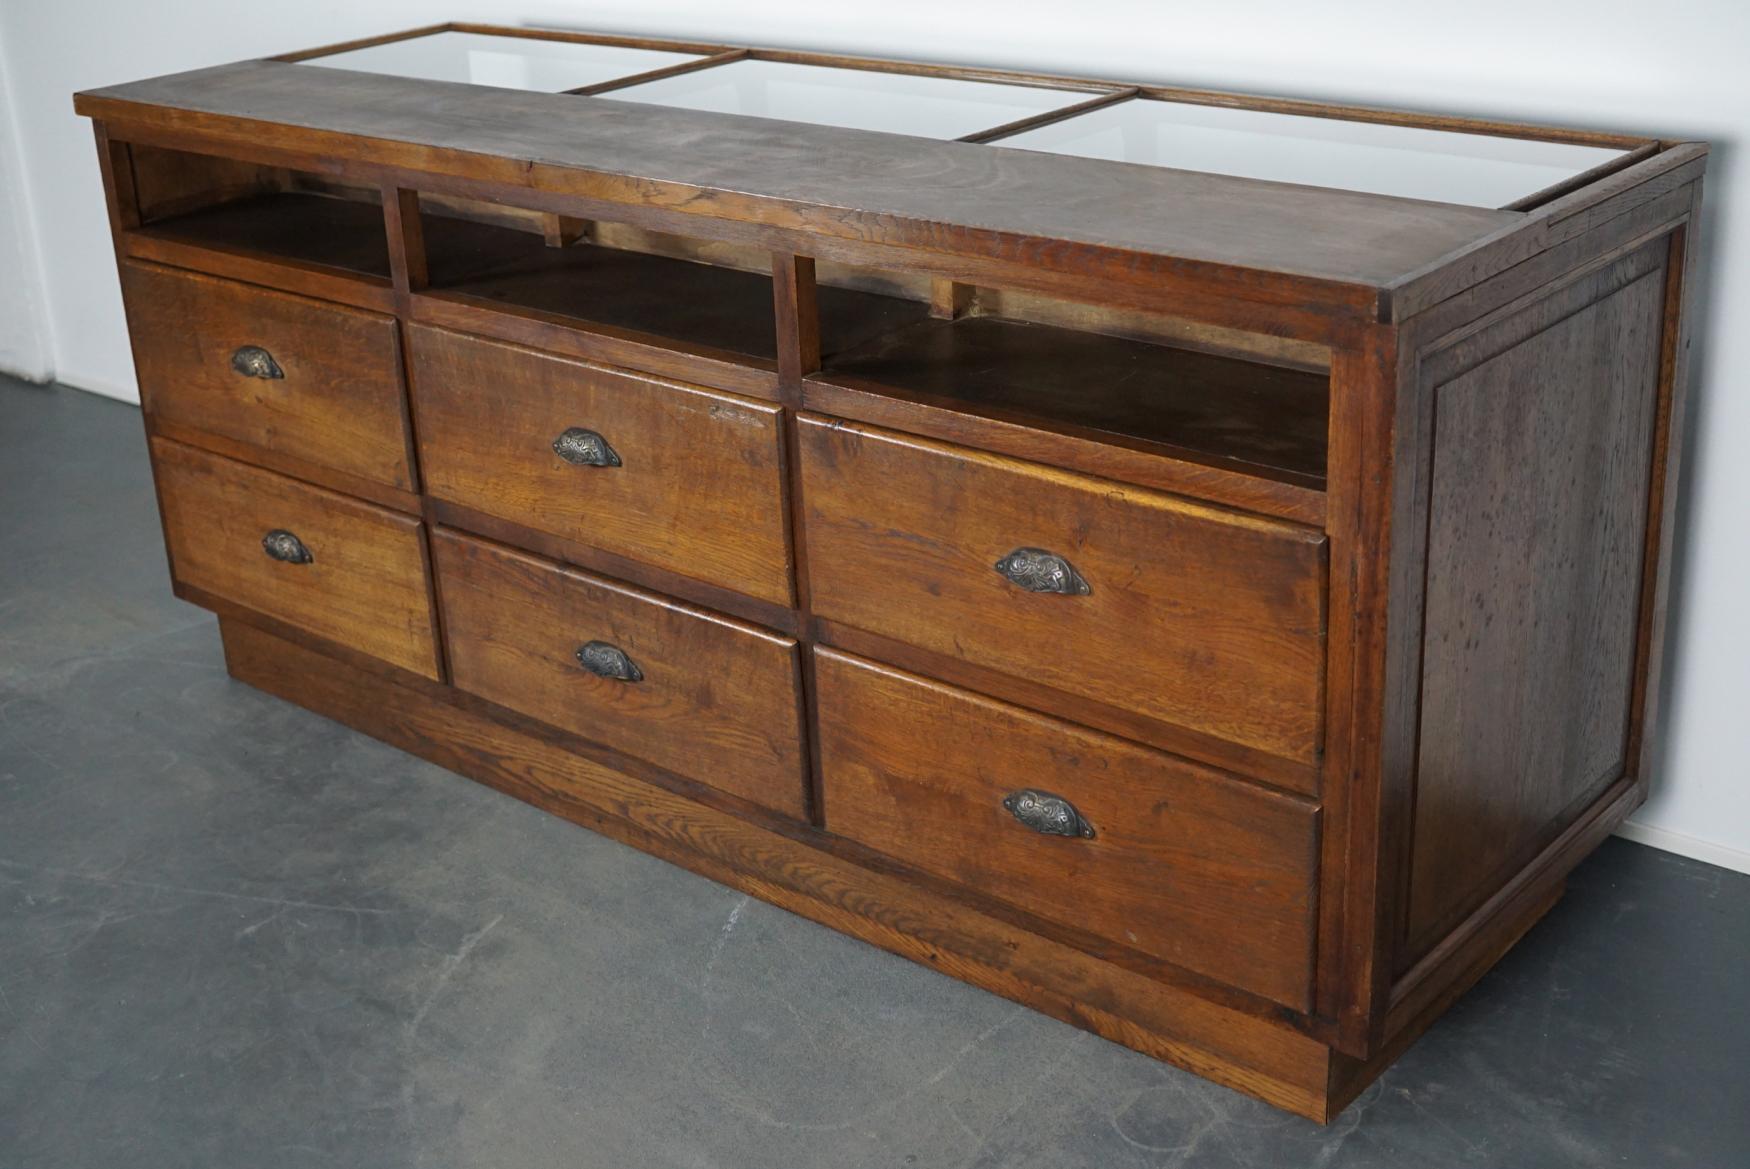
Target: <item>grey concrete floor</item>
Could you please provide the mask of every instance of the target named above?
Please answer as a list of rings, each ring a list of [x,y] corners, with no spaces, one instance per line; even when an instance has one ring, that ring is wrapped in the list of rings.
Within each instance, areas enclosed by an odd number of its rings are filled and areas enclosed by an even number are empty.
[[[1320,1128],[831,932],[606,840],[227,679],[212,618],[170,598],[137,410],[94,397],[0,380],[0,1167],[692,1167],[1591,1166],[1750,1167],[1750,878],[1614,840],[1576,873],[1564,903],[1335,1125]]]

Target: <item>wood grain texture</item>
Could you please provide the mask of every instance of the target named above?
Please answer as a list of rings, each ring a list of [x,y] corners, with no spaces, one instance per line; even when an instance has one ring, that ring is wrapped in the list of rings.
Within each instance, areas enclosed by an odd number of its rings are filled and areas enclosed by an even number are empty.
[[[127,258],[211,275],[381,313],[396,312],[394,292],[388,279],[362,276],[259,251],[198,242],[145,230],[127,232],[121,239],[121,249]]]
[[[702,351],[775,361],[777,338],[769,275],[640,251],[581,243],[566,247],[549,247],[540,236],[508,227],[447,216],[429,216],[426,223],[431,287],[459,296],[526,309],[575,322],[577,327],[625,330]],[[820,340],[832,352],[924,315],[925,307],[893,297],[847,289],[826,289],[828,331]]]
[[[1292,792],[1316,798],[1321,792],[1321,767],[1316,763],[1299,762],[1181,726],[1165,724],[1149,717],[1018,675],[978,665],[948,653],[936,652],[829,620],[813,618],[814,644],[832,647],[1028,709],[1215,767]]]
[[[995,411],[971,413],[953,399],[898,392],[888,385],[857,382],[841,375],[835,380],[804,379],[800,405],[813,413],[829,415],[1039,463],[1183,495],[1322,529],[1328,508],[1324,490],[1173,457],[1157,446],[1116,436],[1070,433],[1063,429],[1039,429],[1021,417],[997,416]]]
[[[1376,288],[1522,218],[1513,213],[988,147],[598,99],[580,104],[575,98],[253,61],[82,93],[79,111],[120,121],[150,119],[167,127],[249,134],[253,126],[277,126],[276,137],[325,154],[490,177],[630,202],[643,201],[851,239],[874,239],[937,251],[973,251],[1046,267],[1085,262],[1064,240],[1106,249],[1129,281],[1216,274],[1200,266],[1293,273],[1291,296],[1371,309]],[[613,173],[592,169],[603,158],[613,159]]]
[[[781,412],[762,403],[424,326],[410,327],[409,344],[423,474],[433,497],[779,604],[792,600],[781,455]],[[606,467],[572,465],[554,452],[553,441],[571,427],[596,431],[609,443],[622,465]]]
[[[179,214],[150,222],[138,232],[145,239],[181,244],[213,250],[247,253],[354,277],[370,277],[386,282],[391,275],[381,207],[374,203],[308,192],[277,190],[196,207]]]
[[[1673,580],[1673,551],[1677,537],[1677,510],[1683,476],[1684,446],[1691,391],[1690,352],[1696,331],[1691,310],[1701,245],[1702,184],[1698,181],[1686,190],[1690,201],[1686,215],[1666,239],[1666,290],[1661,342],[1660,397],[1656,422],[1649,514],[1648,551],[1642,597],[1641,632],[1637,663],[1638,690],[1635,697],[1628,757],[1641,792],[1649,791],[1666,713],[1667,636]]]
[[[426,500],[429,521],[498,543],[511,545],[541,556],[652,591],[662,593],[691,604],[793,636],[804,630],[799,612],[786,604],[758,599],[743,593],[654,567],[644,561],[636,560],[428,496]]]
[[[540,558],[440,529],[432,537],[452,682],[469,692],[775,810],[800,817],[805,811],[796,641]],[[599,640],[624,651],[643,676],[638,682],[599,677],[583,669],[575,655],[581,646]]]
[[[430,678],[439,676],[420,520],[164,439],[153,439],[151,449],[176,580]],[[270,558],[262,547],[265,534],[284,529],[297,536],[314,556],[309,564],[290,564]]]
[[[449,292],[429,291],[412,296],[406,320],[519,344],[544,351],[767,400],[779,399],[775,362],[666,341],[646,333],[613,328],[519,306],[492,303]]]
[[[1318,813],[1311,805],[1239,782],[1208,769],[848,655],[815,651],[827,827],[895,858],[1036,913],[1129,945],[1301,1011],[1309,1007]],[[1020,824],[1003,806],[1003,799],[1021,789],[1041,789],[1068,800],[1094,828],[1090,839],[1041,835]]]
[[[1315,532],[1078,475],[805,415],[801,429],[801,470],[813,611],[820,616],[1304,762],[1317,759],[1321,744],[1324,643],[1324,539]],[[1021,546],[1043,548],[1066,558],[1091,586],[1089,596],[1026,593],[994,570],[997,561]]]
[[[122,267],[122,281],[143,404],[157,417],[405,490],[415,487],[407,453],[399,343],[395,319],[162,267],[129,263]],[[267,349],[284,374],[272,380],[241,375],[231,365],[233,353],[246,345]]]
[[[897,331],[829,360],[820,378],[877,385],[948,409],[1018,423],[1032,429],[1116,443],[1145,451],[1317,489],[1323,486],[1326,462],[1328,383],[1322,375],[1087,332],[980,315],[956,320],[931,320]]]
[[[1657,271],[1537,331],[1438,385],[1434,422],[1421,709],[1405,962],[1420,956],[1435,939],[1491,892],[1624,769],[1641,578],[1663,306],[1663,279]],[[1500,341],[1485,332],[1468,343],[1485,353]],[[1526,327],[1509,317],[1494,333]]]
[[[400,685],[235,621],[221,622],[228,668],[238,678],[602,833],[886,950],[1317,1121],[1328,1119],[1329,1052],[1324,1045],[1283,1025],[1244,1014],[1098,959],[918,886],[914,879],[841,858],[823,846],[828,838],[799,823],[782,832],[718,811],[591,761],[471,710]]]
[[[441,340],[401,434],[405,481],[269,445],[283,427],[251,408],[258,434],[221,434],[222,410],[148,414],[177,593],[219,613],[236,674],[701,872],[1168,1060],[1323,1120],[1383,1068],[1557,897],[1564,875],[1646,795],[1681,445],[1687,278],[1706,146],[1150,87],[1164,98],[1631,150],[1607,168],[1538,194],[1523,212],[1489,210],[618,102],[250,62],[89,94],[117,257],[203,271],[209,283],[385,322],[411,371],[409,327]],[[521,461],[530,433],[586,425],[661,469],[656,494],[620,499],[611,511]],[[267,513],[294,516],[368,568],[329,598],[226,551]],[[1092,839],[1023,837],[992,805],[1014,776],[1048,775],[1097,828]],[[1086,596],[1020,590],[993,570],[1019,547],[1063,554],[1090,585]],[[582,673],[571,652],[586,639],[627,641],[644,679],[621,683]],[[981,73],[953,67],[753,49],[747,55],[950,77]],[[420,460],[464,468],[465,489],[420,491]],[[745,442],[693,423],[731,407],[748,420]],[[1106,100],[1118,87],[1028,76]]]

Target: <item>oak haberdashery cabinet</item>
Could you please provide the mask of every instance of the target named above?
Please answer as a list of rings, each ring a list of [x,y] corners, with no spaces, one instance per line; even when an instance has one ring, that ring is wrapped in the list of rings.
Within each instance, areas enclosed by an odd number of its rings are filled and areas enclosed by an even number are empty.
[[[1560,897],[1566,874],[1645,797],[1654,735],[1685,382],[1685,312],[1706,146],[1142,85],[699,43],[447,25],[78,94],[96,133],[176,594],[216,612],[232,675],[608,835],[919,962],[1305,1116],[1332,1118]]]

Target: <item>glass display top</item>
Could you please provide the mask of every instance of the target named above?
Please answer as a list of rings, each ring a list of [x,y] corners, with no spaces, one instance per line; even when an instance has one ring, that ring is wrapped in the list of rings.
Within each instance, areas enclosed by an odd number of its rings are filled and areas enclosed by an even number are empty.
[[[1624,155],[1621,149],[1137,98],[1001,138],[994,145],[1171,168],[1492,208],[1503,207]]]
[[[1091,95],[1085,92],[891,72],[754,59],[744,59],[613,91],[602,96],[614,100],[646,102],[695,110],[738,114],[952,140],[1084,101]]]
[[[547,92],[563,92],[699,59],[697,54],[503,35],[445,31],[304,60],[303,64],[415,78]]]
[[[993,146],[1487,208],[1507,207],[1629,154],[1621,148],[1133,97],[988,141]],[[608,99],[951,140],[976,136],[1014,122],[1064,111],[1100,91],[742,57],[603,92]],[[574,91],[706,59],[704,54],[493,33],[447,30],[307,59],[302,64],[495,87],[550,92]]]

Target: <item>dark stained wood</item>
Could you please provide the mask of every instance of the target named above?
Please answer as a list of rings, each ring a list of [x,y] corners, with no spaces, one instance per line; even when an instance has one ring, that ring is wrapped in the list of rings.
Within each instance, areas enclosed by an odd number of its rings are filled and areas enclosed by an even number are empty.
[[[410,348],[423,471],[432,496],[765,600],[788,604],[792,597],[780,455],[781,413],[769,405],[422,326],[410,328]],[[578,466],[561,459],[551,444],[572,427],[600,433],[622,464],[618,466]]]
[[[1000,255],[926,251],[876,238],[825,236],[734,217],[709,218],[667,203],[629,202],[627,192],[590,193],[529,185],[528,171],[507,172],[488,165],[482,173],[432,171],[418,167],[419,153],[392,165],[380,157],[347,160],[347,171],[385,186],[415,186],[424,194],[519,205],[528,211],[636,222],[637,228],[731,243],[810,253],[820,261],[863,268],[913,269],[912,277],[942,277],[1050,297],[1094,302],[1129,312],[1176,315],[1195,328],[1214,328],[1236,337],[1248,330],[1268,330],[1267,341],[1297,349],[1322,348],[1345,336],[1355,314],[1373,315],[1378,309],[1378,291],[1354,292],[1352,307],[1338,310],[1280,295],[1269,280],[1250,280],[1222,285],[1161,275],[1146,281],[1129,280],[1118,270],[1103,274],[1035,262],[1019,263]],[[120,125],[131,143],[149,142],[178,149],[239,153],[293,168],[330,166],[330,156],[265,133],[241,141],[213,131],[131,121]]]
[[[965,283],[936,277],[931,282],[931,316],[942,320],[953,320],[965,315],[973,303],[976,287]]]
[[[1640,136],[1569,127],[1559,127],[1337,103],[1162,85],[1140,86],[1143,96],[1152,99],[1341,120],[1393,125],[1631,150],[1654,140]]]
[[[776,334],[770,279],[761,274],[653,254],[584,244],[554,249],[538,236],[500,226],[450,217],[430,216],[427,226],[432,287],[480,301],[512,305],[577,322],[580,329],[601,326],[629,330],[707,350],[768,360],[776,358]],[[923,315],[923,308],[909,301],[846,289],[823,289],[824,348],[832,353]]]
[[[1413,1026],[1442,999],[1446,999],[1455,982],[1462,983],[1462,975],[1454,973],[1485,956],[1504,929],[1510,929],[1525,907],[1559,896],[1569,873],[1644,802],[1645,790],[1625,777],[1605,790],[1598,800],[1464,921],[1393,983],[1382,1031],[1389,1038]]]
[[[776,325],[776,356],[781,382],[792,392],[786,404],[795,406],[799,379],[819,370],[823,349],[821,313],[823,307],[833,317],[834,331],[825,343],[829,352],[852,346],[855,334],[877,333],[896,328],[920,311],[909,303],[885,297],[879,321],[873,314],[855,322],[855,333],[847,331],[848,318],[857,317],[871,303],[863,299],[866,294],[845,295],[847,289],[823,288],[817,283],[814,259],[804,256],[778,255],[773,258],[773,290]]]
[[[1559,300],[1535,307],[1457,345],[1429,372],[1435,395],[1421,717],[1406,942],[1399,962],[1414,961],[1625,769],[1635,645],[1623,632],[1637,624],[1664,299],[1663,272],[1655,270],[1577,312]]]
[[[1055,110],[1049,110],[961,136],[958,141],[987,143],[1131,99],[1141,92],[1134,86],[1115,91],[1097,95],[1084,101],[1067,105]]]
[[[1086,332],[980,315],[951,321],[931,319],[891,333],[827,361],[821,378],[889,389],[913,401],[1077,437],[1111,441],[1185,461],[1203,463],[1315,489],[1323,487],[1326,461],[1329,381],[1321,375]]]
[[[1074,90],[1137,89],[1159,99],[1321,117],[1627,149],[1657,141],[1648,137],[1566,127],[1556,127],[1474,118],[1163,85],[1137,87],[1126,81],[935,62],[875,58],[793,49],[741,47],[673,39],[464,22],[454,22],[344,44],[277,56],[274,60],[291,61],[447,29],[510,36],[696,53],[708,55],[731,52],[772,60]]]
[[[122,276],[141,392],[156,418],[218,435],[404,490],[413,489],[403,417],[401,365],[395,319],[156,266],[126,264]],[[284,374],[276,379],[244,376],[231,367],[234,352],[249,345],[266,349]]]
[[[875,945],[1315,1120],[1324,1121],[1330,1060],[1322,1043],[1137,974],[919,887],[916,882],[811,846],[806,828],[788,836],[629,777],[458,705],[400,686],[234,620],[222,623],[228,668],[241,679],[607,835]]]
[[[423,499],[434,522],[499,543],[512,545],[546,557],[653,591],[668,594],[680,600],[794,636],[802,631],[801,615],[788,605],[754,598],[747,594],[660,569],[648,564],[534,529],[428,495]]]
[[[775,361],[743,357],[731,353],[683,346],[643,333],[614,329],[592,323],[585,329],[573,318],[447,294],[428,292],[412,296],[408,313],[409,321],[479,335],[586,360],[774,401],[779,397]]]
[[[1594,229],[1556,245],[1445,300],[1414,318],[1414,332],[1424,350],[1480,330],[1495,312],[1511,304],[1540,298],[1563,286],[1586,277],[1655,240],[1667,240],[1688,221],[1700,185],[1694,182],[1671,190],[1605,221]]]
[[[1292,792],[1318,796],[1322,768],[1318,762],[1300,762],[1190,728],[1166,724],[1077,692],[1066,692],[1031,678],[980,665],[949,653],[933,651],[816,616],[811,621],[811,641],[885,663],[1013,704],[1216,767]]]
[[[1116,479],[1321,528],[1327,518],[1324,490],[1164,455],[1158,445],[1107,434],[1070,433],[1067,428],[1041,429],[1021,420],[989,416],[994,412],[968,413],[960,402],[899,393],[884,385],[858,383],[843,377],[833,380],[808,379],[802,384],[801,403],[808,410],[1084,473]]]
[[[452,30],[459,27],[452,23],[445,22],[394,32],[334,43],[314,48],[277,55],[271,59],[284,62],[297,62],[317,57],[357,50]]]
[[[1386,288],[1381,303],[1381,320],[1405,320],[1469,288],[1698,180],[1705,168],[1709,148],[1704,144],[1684,141],[1587,186],[1553,200],[1528,213],[1518,228],[1503,227],[1444,257],[1398,277]]]
[[[837,68],[948,78],[1073,91],[1104,92],[1114,88],[1125,88],[1120,84],[1035,72],[998,69],[919,61],[768,47],[752,47],[749,54],[756,59]]]
[[[940,142],[841,128],[787,123],[601,99],[582,104],[570,95],[537,94],[256,61],[220,67],[81,94],[80,113],[219,135],[270,123],[282,143],[364,161],[363,142],[378,165],[406,165],[631,202],[657,202],[693,214],[741,218],[829,237],[876,240],[924,249],[1000,255],[1016,267],[1058,268],[1071,258],[1084,278],[1136,283],[1199,278],[1231,292],[1234,270],[1263,268],[1293,274],[1270,289],[1246,277],[1250,293],[1371,311],[1378,287],[1516,221],[1521,215],[1166,169]],[[1062,246],[1064,240],[1095,246],[1111,259],[1100,266]],[[604,156],[614,158],[615,174],[588,169]]]
[[[1300,1010],[1307,1009],[1311,980],[1317,817],[1313,807],[1203,768],[880,665],[824,650],[815,653],[829,829],[921,868],[1027,909],[1112,938]],[[1022,825],[1003,806],[1003,799],[1023,789],[1043,789],[1068,800],[1093,827],[1092,839],[1042,835]]]
[[[440,529],[432,539],[453,683],[469,692],[787,814],[803,816],[805,788],[796,697],[798,662],[795,641],[599,577]],[[581,646],[598,640],[624,651],[643,676],[635,682],[599,677],[583,669],[575,655]]]
[[[443,26],[450,30],[467,33],[614,46],[628,48],[665,50],[683,53],[692,53],[707,57],[727,52],[737,47],[713,41],[699,41],[631,35],[604,34],[585,31],[533,27],[525,25],[510,26],[479,22],[455,21]]]
[[[419,520],[161,438],[151,443],[169,545],[174,557],[176,580],[428,677],[439,676]],[[266,555],[262,539],[273,530],[291,531],[314,557],[310,563],[287,563]]]
[[[429,282],[428,253],[424,239],[423,224],[418,193],[412,190],[391,187],[384,190],[383,207],[383,228],[388,246],[390,275],[399,296],[425,289]],[[398,311],[405,313],[406,305],[398,304]]]
[[[1688,190],[1691,200],[1688,215],[1667,240],[1665,305],[1661,333],[1661,361],[1654,451],[1650,476],[1648,547],[1641,600],[1641,624],[1636,667],[1637,683],[1627,755],[1643,796],[1650,787],[1661,719],[1676,517],[1690,384],[1689,355],[1693,330],[1688,311],[1698,254],[1702,189],[1699,181]]]
[[[237,201],[282,192],[289,187],[292,172],[274,164],[136,143],[131,143],[128,152],[127,179],[134,216],[129,226],[134,227]]]
[[[802,399],[802,378],[820,368],[821,352],[819,309],[820,293],[815,262],[811,257],[776,252],[772,257],[774,312],[776,320],[780,400],[785,404],[782,453],[788,504],[784,517],[795,582],[796,619],[799,630],[812,636],[814,627],[808,583],[807,550],[799,486],[795,471],[800,457],[796,410]],[[819,727],[814,654],[804,651],[801,660],[801,714],[808,765],[808,799],[810,823],[818,826],[824,822],[825,798],[820,766]]]
[[[570,89],[564,92],[591,96],[684,74],[725,64],[745,58],[748,54],[747,49],[734,49],[663,67]]]
[[[283,260],[341,274],[371,277],[386,282],[391,275],[381,207],[370,203],[309,192],[274,191],[219,203],[150,222],[139,234],[154,240]]]
[[[176,322],[134,272],[226,291],[183,332],[210,358],[215,318],[260,326],[283,301],[387,332],[393,417],[403,478],[324,462],[297,441],[331,441],[358,412],[337,365],[290,427],[257,407],[145,408],[176,594],[218,612],[233,673],[657,854],[1082,1026],[1322,1121],[1356,1095],[1548,908],[1574,865],[1645,796],[1657,717],[1688,345],[1685,303],[1706,145],[1152,86],[1141,97],[1619,148],[1610,164],[1496,211],[629,103],[248,62],[85,95],[143,377]],[[661,484],[604,512],[530,467],[576,406],[617,421]],[[779,50],[449,24],[456,29],[1049,87],[1127,101],[1124,83]],[[1093,812],[1094,840],[1034,839],[989,807],[1010,777],[1044,774]],[[634,638],[667,687],[648,708],[606,704],[655,680],[606,689],[568,656],[592,621]],[[1093,585],[1087,597],[1045,597],[1002,582],[992,562],[1023,544],[1062,552]],[[289,517],[321,536],[316,575],[270,572],[258,529]],[[453,491],[423,483],[420,461],[463,470]],[[425,336],[435,356],[401,387]]]
[[[140,231],[127,233],[121,240],[121,252],[130,259],[194,271],[382,313],[393,313],[398,310],[393,288],[388,279],[364,276],[283,257],[272,257],[251,249],[234,249]]]
[[[1641,144],[1587,170],[1503,205],[1506,210],[1530,210],[1559,197],[1579,190],[1621,169],[1651,157],[1660,149],[1659,143],[1650,141]]]
[[[1326,663],[1326,745],[1322,793],[1318,1011],[1337,1023],[1332,1047],[1352,1057],[1363,1058],[1378,1045],[1391,972],[1390,923],[1396,891],[1389,863],[1399,837],[1390,833],[1401,774],[1410,768],[1392,755],[1392,716],[1412,688],[1393,685],[1392,671],[1404,652],[1402,602],[1392,570],[1404,563],[1396,552],[1409,480],[1398,473],[1405,448],[1403,418],[1414,399],[1399,392],[1398,332],[1380,325],[1332,355],[1328,535],[1328,652]]]
[[[1559,901],[1565,889],[1565,881],[1536,889],[1537,898],[1513,903],[1511,910],[1489,918],[1487,933],[1477,935],[1474,946],[1468,947],[1434,985],[1438,990],[1413,1014],[1387,1030],[1388,1037],[1365,1060],[1340,1054],[1333,1055],[1327,1105],[1328,1115],[1335,1117],[1420,1038],[1431,1025],[1530,931]]]
[[[394,510],[418,516],[423,507],[422,497],[415,492],[346,473],[330,467],[153,415],[147,419],[148,434],[266,469],[316,486],[323,487]]]
[[[808,416],[802,420],[801,475],[813,610],[817,615],[1295,760],[1314,761],[1321,749],[1324,648],[1324,539],[1319,533],[1017,461]],[[1092,588],[1086,596],[1043,595],[1020,590],[994,569],[996,561],[1024,546],[1065,556]]]

